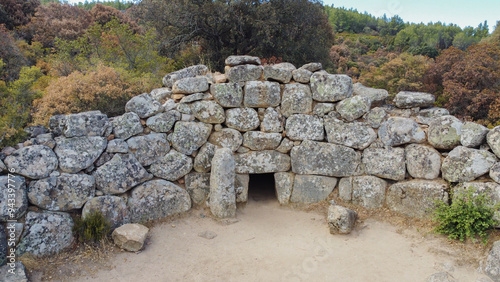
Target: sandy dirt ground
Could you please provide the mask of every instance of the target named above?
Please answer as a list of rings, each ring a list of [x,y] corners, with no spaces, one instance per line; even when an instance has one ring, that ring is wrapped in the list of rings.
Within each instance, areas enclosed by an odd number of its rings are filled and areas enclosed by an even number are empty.
[[[111,258],[110,267],[69,280],[74,281],[277,281],[424,281],[429,276],[438,272],[447,272],[458,281],[490,281],[477,270],[478,265],[463,263],[460,252],[441,237],[423,235],[415,230],[401,229],[388,223],[368,218],[359,223],[357,229],[349,235],[330,235],[325,215],[317,212],[298,211],[279,206],[275,198],[263,195],[249,196],[249,203],[237,210],[237,222],[219,222],[209,217],[207,210],[194,210],[190,215],[157,225],[150,230],[150,236],[143,251],[136,253],[122,252]],[[198,235],[205,232],[217,234],[214,239],[207,239]]]

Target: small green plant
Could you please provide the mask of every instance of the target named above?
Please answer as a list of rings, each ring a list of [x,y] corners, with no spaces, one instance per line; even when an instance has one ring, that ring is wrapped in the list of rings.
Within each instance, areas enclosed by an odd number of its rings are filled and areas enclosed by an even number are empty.
[[[73,228],[73,232],[74,232],[81,242],[91,242],[96,243],[103,239],[109,234],[110,230],[110,225],[108,221],[104,217],[101,212],[95,211],[88,214],[84,217],[78,217],[75,221]]]
[[[487,231],[491,229],[499,223],[493,218],[494,214],[498,209],[498,206],[492,206],[491,201],[485,193],[478,193],[473,189],[466,189],[452,197],[453,201],[450,205],[442,201],[436,201],[437,206],[434,212],[434,221],[439,222],[435,230],[437,233],[447,235],[449,239],[456,239],[463,241],[467,238],[474,240],[479,236],[486,244],[488,235]]]

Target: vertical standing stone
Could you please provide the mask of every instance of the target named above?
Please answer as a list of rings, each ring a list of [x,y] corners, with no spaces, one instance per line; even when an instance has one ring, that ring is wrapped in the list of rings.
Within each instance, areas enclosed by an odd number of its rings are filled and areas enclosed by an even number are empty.
[[[210,208],[213,215],[219,218],[227,218],[234,217],[236,212],[235,178],[236,177],[235,170],[235,160],[231,150],[226,148],[216,149],[212,162],[210,181]]]

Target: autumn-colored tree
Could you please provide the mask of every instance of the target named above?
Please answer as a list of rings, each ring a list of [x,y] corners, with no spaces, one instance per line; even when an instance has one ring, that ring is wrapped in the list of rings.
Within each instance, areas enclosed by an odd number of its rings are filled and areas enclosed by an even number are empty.
[[[40,5],[40,1],[36,0],[0,0],[0,25],[4,24],[7,29],[12,30],[17,27],[27,24],[35,13],[36,8]]]
[[[0,80],[8,81],[12,81],[18,78],[19,73],[22,67],[27,65],[29,63],[24,56],[16,43],[11,31],[7,30],[3,25],[0,25],[0,58],[3,62],[4,66],[0,71]]]
[[[131,19],[128,15],[120,11],[115,8],[98,3],[90,10],[90,14],[92,18],[92,22],[99,25],[103,26],[108,23],[115,19],[121,24],[127,24],[131,30],[139,33],[140,29],[136,22]]]

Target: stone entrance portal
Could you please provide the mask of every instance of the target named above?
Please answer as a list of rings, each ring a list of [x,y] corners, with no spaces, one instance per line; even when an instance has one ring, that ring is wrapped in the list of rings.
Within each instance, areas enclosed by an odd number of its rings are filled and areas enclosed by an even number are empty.
[[[266,174],[250,174],[248,188],[248,201],[277,201],[275,183],[274,173],[268,173]]]

